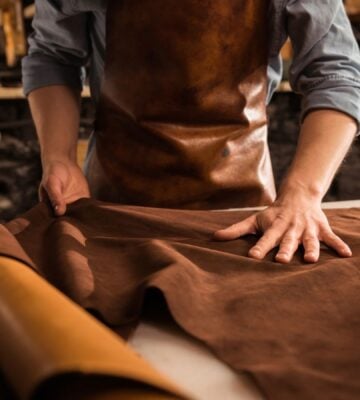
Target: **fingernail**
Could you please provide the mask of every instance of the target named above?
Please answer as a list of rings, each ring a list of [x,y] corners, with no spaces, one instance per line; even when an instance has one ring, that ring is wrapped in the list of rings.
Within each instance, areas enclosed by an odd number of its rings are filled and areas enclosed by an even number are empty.
[[[250,253],[251,255],[259,257],[261,254],[259,250],[250,250]]]
[[[314,263],[318,260],[316,260],[316,255],[313,253],[309,253],[305,255],[305,261],[309,262],[310,263]]]
[[[352,255],[352,251],[348,248],[343,248],[345,249],[342,249],[343,254],[349,257],[353,256]]]
[[[217,231],[213,233],[213,237],[216,238],[221,238],[222,236],[222,231]]]
[[[286,260],[286,262],[289,258],[289,255],[285,253],[280,253],[282,254],[277,254],[276,258],[279,259]]]

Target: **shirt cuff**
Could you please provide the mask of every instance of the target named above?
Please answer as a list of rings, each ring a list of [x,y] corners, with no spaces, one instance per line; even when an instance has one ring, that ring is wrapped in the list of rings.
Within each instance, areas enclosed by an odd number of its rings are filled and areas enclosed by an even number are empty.
[[[357,131],[356,136],[360,136],[360,83],[358,80],[346,79],[342,80],[338,77],[335,79],[327,79],[321,84],[309,91],[305,94],[302,101],[301,122],[302,122],[307,114],[311,111],[317,109],[333,109],[344,113],[353,118],[357,123]],[[336,85],[330,85],[335,82],[336,80]]]
[[[33,53],[26,56],[22,59],[22,76],[23,92],[26,97],[32,90],[42,87],[54,85],[63,85],[70,86],[81,91],[83,85],[82,72],[81,67],[59,63],[51,57],[45,55]]]

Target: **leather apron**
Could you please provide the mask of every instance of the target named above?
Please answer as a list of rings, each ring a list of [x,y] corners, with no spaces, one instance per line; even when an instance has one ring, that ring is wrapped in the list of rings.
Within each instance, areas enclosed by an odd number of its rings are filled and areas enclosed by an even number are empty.
[[[275,188],[267,140],[267,121],[266,110],[268,46],[267,41],[267,22],[268,0],[108,0],[105,69],[95,126],[96,149],[89,155],[87,174],[92,195],[101,200],[121,203],[165,208],[208,209],[265,205],[269,204],[275,199]]]

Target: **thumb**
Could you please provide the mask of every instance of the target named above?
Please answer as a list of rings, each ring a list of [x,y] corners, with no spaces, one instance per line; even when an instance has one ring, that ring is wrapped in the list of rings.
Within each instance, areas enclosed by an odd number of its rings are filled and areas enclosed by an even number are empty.
[[[63,194],[63,189],[61,180],[55,175],[50,175],[44,184],[43,187],[46,192],[51,203],[53,207],[55,213],[58,217],[66,213],[66,203]]]
[[[252,234],[256,233],[255,216],[251,216],[238,223],[236,223],[224,229],[216,231],[213,235],[213,239],[218,240],[232,240],[237,238],[248,234]]]

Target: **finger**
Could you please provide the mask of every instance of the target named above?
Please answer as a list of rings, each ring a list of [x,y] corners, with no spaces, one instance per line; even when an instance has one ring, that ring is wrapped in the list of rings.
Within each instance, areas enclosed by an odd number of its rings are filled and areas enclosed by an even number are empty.
[[[330,230],[326,230],[326,231],[322,233],[322,241],[328,246],[336,251],[340,256],[345,257],[350,257],[352,256],[352,252],[349,246],[339,237],[333,232]]]
[[[268,229],[257,243],[249,251],[248,255],[253,258],[258,259],[263,259],[268,252],[279,244],[281,239],[284,234],[285,228],[278,226],[273,226]]]
[[[217,240],[232,240],[244,235],[256,233],[255,220],[256,222],[255,216],[251,216],[238,223],[232,225],[227,228],[216,231],[213,235],[213,238]]]
[[[61,181],[56,177],[49,177],[49,178],[45,184],[44,183],[44,188],[54,209],[55,214],[59,216],[64,214],[66,210],[66,205],[62,192],[62,188]]]
[[[43,187],[41,183],[38,190],[38,197],[40,202],[41,202],[45,201],[46,197],[46,195]]]
[[[284,263],[289,263],[292,259],[294,254],[298,248],[299,246],[299,238],[298,234],[294,231],[293,231],[285,234],[285,235],[281,241],[279,250],[275,258],[277,262]]]
[[[320,253],[320,244],[319,237],[315,233],[310,231],[306,231],[302,239],[302,243],[305,251],[304,256],[304,260],[305,262],[314,263],[318,261]]]

